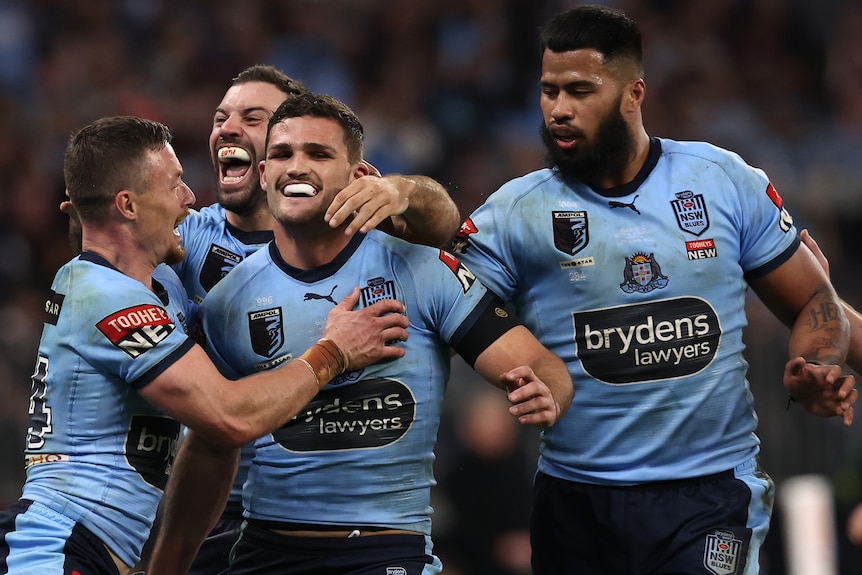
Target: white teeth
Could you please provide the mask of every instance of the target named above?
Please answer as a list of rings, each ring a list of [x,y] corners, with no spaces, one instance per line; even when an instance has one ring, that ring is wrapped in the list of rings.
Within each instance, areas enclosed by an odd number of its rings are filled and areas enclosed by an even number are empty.
[[[231,160],[237,160],[246,162],[250,162],[250,155],[245,149],[238,147],[230,146],[232,147],[224,147],[218,150],[217,158],[221,162],[227,162]]]
[[[284,186],[282,193],[286,196],[297,195],[314,196],[316,192],[314,187],[305,183],[295,183]]]

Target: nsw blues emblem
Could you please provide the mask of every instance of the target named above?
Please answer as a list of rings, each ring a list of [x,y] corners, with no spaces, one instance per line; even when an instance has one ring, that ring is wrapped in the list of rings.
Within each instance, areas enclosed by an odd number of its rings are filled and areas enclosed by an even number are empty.
[[[252,350],[259,355],[270,358],[281,348],[284,343],[283,318],[281,307],[264,310],[253,311],[248,313],[248,321]]]
[[[381,277],[371,279],[367,281],[367,287],[361,289],[361,302],[363,307],[367,307],[378,301],[386,299],[396,299],[395,286],[394,281],[385,279]]]
[[[722,530],[716,530],[714,534],[707,535],[704,553],[704,566],[711,573],[715,575],[735,575],[742,572],[740,568],[744,566],[743,543],[740,539],[736,539],[733,532]]]
[[[677,199],[670,202],[680,229],[695,236],[699,236],[705,232],[709,227],[709,219],[704,198],[702,194],[695,194],[691,191],[683,191],[675,194]]]

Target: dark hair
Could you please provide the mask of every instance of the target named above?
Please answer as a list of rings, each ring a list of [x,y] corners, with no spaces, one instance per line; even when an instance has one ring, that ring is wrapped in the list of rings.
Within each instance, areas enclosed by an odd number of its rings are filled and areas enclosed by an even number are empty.
[[[157,122],[132,116],[114,116],[99,119],[81,129],[71,137],[66,149],[64,161],[64,177],[69,197],[82,221],[99,221],[106,215],[107,209],[119,191],[124,189],[143,188],[148,177],[145,168],[147,153],[160,151],[171,142],[172,134],[166,126]]]
[[[271,84],[280,90],[287,96],[293,95],[308,91],[303,83],[285,74],[281,71],[273,66],[261,64],[257,64],[247,68],[238,74],[232,81],[232,86],[238,85],[250,82],[259,82]]]
[[[266,142],[267,148],[269,144],[269,133],[273,126],[286,119],[307,116],[332,119],[342,127],[344,134],[344,141],[347,148],[349,162],[359,162],[363,157],[364,129],[356,114],[345,104],[332,96],[307,91],[286,100],[278,107],[269,121]]]
[[[639,73],[643,73],[642,37],[637,23],[625,15],[622,11],[604,6],[585,5],[577,7],[562,13],[550,19],[541,31],[540,38],[542,53],[546,50],[559,53],[583,49],[592,49],[602,54],[607,62],[621,59],[628,59],[637,66]]]

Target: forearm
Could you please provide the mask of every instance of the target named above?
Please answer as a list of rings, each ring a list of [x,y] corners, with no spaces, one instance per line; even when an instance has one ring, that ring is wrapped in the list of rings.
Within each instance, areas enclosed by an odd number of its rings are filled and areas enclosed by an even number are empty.
[[[790,357],[803,357],[809,361],[827,364],[842,365],[847,357],[850,338],[850,323],[834,291],[827,285],[815,292],[806,305],[802,309],[791,327],[790,343],[789,347]]]
[[[846,360],[846,364],[858,374],[862,374],[862,315],[854,308],[842,300],[842,306],[849,323],[849,345]]]
[[[445,247],[457,232],[461,222],[461,217],[457,206],[443,186],[433,178],[417,175],[389,175],[384,177],[396,180],[396,187],[408,195],[409,201],[407,209],[400,215],[391,217],[395,234],[412,242],[438,247]]]
[[[162,523],[148,567],[149,573],[186,573],[190,566],[203,540],[215,524],[224,508],[236,473],[239,457],[239,449],[208,441],[190,430],[182,445],[175,461],[165,493]]]
[[[575,391],[569,370],[565,363],[555,355],[549,353],[548,355],[533,361],[531,366],[536,376],[546,384],[550,391],[556,404],[560,411],[558,417],[561,417],[568,409],[575,395]]]

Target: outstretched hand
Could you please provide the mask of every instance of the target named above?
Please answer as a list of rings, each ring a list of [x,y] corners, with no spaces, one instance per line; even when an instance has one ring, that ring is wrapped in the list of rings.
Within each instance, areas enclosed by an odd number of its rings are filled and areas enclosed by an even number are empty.
[[[359,369],[382,359],[403,357],[405,353],[403,347],[391,345],[392,342],[405,341],[408,336],[409,319],[402,313],[405,311],[403,303],[393,299],[382,300],[361,309],[353,311],[359,300],[359,288],[354,288],[350,295],[345,298],[329,313],[322,337],[330,339],[347,357],[347,371]]]
[[[845,426],[850,426],[854,416],[854,405],[859,395],[855,385],[855,378],[851,375],[843,375],[841,367],[836,365],[820,365],[808,363],[802,356],[789,360],[785,367],[784,378],[784,386],[791,398],[811,413],[820,417],[828,417],[837,416],[842,417]]]
[[[508,400],[512,405],[509,409],[510,414],[518,418],[519,422],[523,424],[530,424],[545,428],[552,426],[557,420],[561,413],[561,408],[556,402],[548,386],[538,378],[529,366],[521,366],[500,375],[500,380],[508,391]]]

